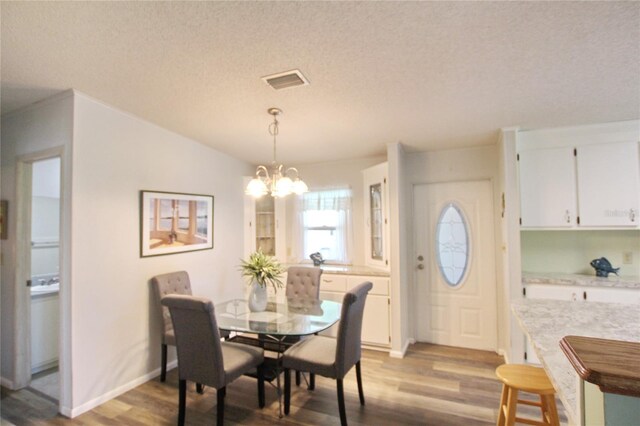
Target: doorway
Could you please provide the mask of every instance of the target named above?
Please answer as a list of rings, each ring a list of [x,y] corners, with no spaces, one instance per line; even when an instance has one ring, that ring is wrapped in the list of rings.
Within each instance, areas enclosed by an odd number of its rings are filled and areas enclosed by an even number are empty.
[[[414,185],[414,277],[416,292],[416,340],[437,344],[496,351],[497,347],[497,331],[495,245],[492,186],[489,180]]]
[[[60,190],[61,162],[60,157],[55,157],[31,162],[31,175],[30,268],[30,330],[30,357],[31,381],[29,386],[57,403],[60,398],[59,355],[60,303],[59,299],[60,281],[59,275],[60,271]]]

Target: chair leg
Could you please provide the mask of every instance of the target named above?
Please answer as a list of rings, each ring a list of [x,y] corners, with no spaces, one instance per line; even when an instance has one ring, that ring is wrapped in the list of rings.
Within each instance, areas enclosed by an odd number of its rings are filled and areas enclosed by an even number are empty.
[[[315,388],[315,374],[313,373],[309,373],[309,379],[308,390],[314,390]]]
[[[161,344],[161,373],[160,378],[161,382],[165,382],[166,380],[167,357],[167,345],[165,344]]]
[[[518,389],[509,386],[508,391],[507,405],[506,422],[507,425],[511,425],[515,424],[516,413],[517,411]]]
[[[217,426],[223,426],[224,420],[224,404],[226,392],[226,387],[221,387],[223,388],[217,389]]]
[[[337,392],[339,409],[341,425],[343,426],[347,426],[346,411],[344,397],[343,383],[342,379],[337,379]]]
[[[196,383],[196,392],[199,394],[203,394],[204,392],[204,385],[200,384],[201,383]]]
[[[359,394],[360,404],[364,406],[365,404],[362,382],[361,369],[361,365],[359,360],[356,364],[356,371],[358,390]]]
[[[264,374],[264,370],[262,366],[258,366],[257,369],[257,374],[258,396],[259,408],[264,408],[265,404],[265,397]]]
[[[296,370],[295,375],[296,386],[300,386],[301,380],[301,375],[300,371]]]
[[[291,377],[289,369],[284,369],[284,415],[288,415],[290,411],[290,405],[291,385]]]
[[[186,390],[187,386],[186,384],[186,380],[179,380],[179,407],[178,422],[178,426],[184,426],[185,422],[186,406]]]
[[[505,412],[508,396],[508,387],[507,385],[503,385],[502,390],[497,423],[497,426],[505,426],[506,421],[506,417]]]

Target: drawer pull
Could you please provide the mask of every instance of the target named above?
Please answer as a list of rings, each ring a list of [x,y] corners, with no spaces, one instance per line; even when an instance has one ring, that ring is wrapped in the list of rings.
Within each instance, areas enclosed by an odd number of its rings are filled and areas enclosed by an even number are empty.
[[[323,279],[323,282],[330,283],[334,281],[332,280]]]

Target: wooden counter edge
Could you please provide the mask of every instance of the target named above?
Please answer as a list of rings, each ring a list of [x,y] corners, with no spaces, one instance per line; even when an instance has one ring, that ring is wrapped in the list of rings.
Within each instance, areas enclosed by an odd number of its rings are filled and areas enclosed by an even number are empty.
[[[601,368],[591,368],[588,363],[584,358],[596,354],[599,358],[600,364],[604,359],[606,362],[608,354],[604,352],[596,353],[601,348],[596,348],[596,352],[581,354],[585,344],[590,344],[593,342],[594,346],[615,345],[629,351],[633,359],[640,357],[640,342],[630,342],[593,338],[581,336],[564,336],[559,343],[560,347],[579,376],[584,380],[599,386],[600,390],[604,392],[626,395],[636,397],[640,397],[640,386],[639,371],[629,377],[624,377]],[[630,360],[628,365],[640,365]]]

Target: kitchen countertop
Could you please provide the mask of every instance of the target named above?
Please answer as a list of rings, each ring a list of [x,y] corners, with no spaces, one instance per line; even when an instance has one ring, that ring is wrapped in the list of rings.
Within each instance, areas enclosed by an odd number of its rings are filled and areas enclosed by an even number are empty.
[[[378,276],[385,277],[389,277],[390,275],[389,271],[374,268],[362,265],[322,265],[319,267],[323,270],[323,274],[350,275]],[[286,264],[285,267],[293,266],[314,267],[312,264]]]
[[[578,417],[577,374],[568,359],[561,350],[559,343],[564,336],[573,335],[636,342],[640,341],[640,329],[638,325],[640,316],[640,306],[621,304],[593,302],[586,303],[569,301],[534,299],[523,299],[512,304],[512,310],[521,327],[531,342],[535,352],[550,378],[564,406],[571,423],[576,424]]]
[[[564,285],[571,285],[591,287],[602,287],[640,289],[640,279],[632,277],[619,277],[614,274],[610,274],[609,277],[598,277],[594,275],[569,274],[563,273],[546,273],[522,272],[522,282],[525,284],[541,284]]]

